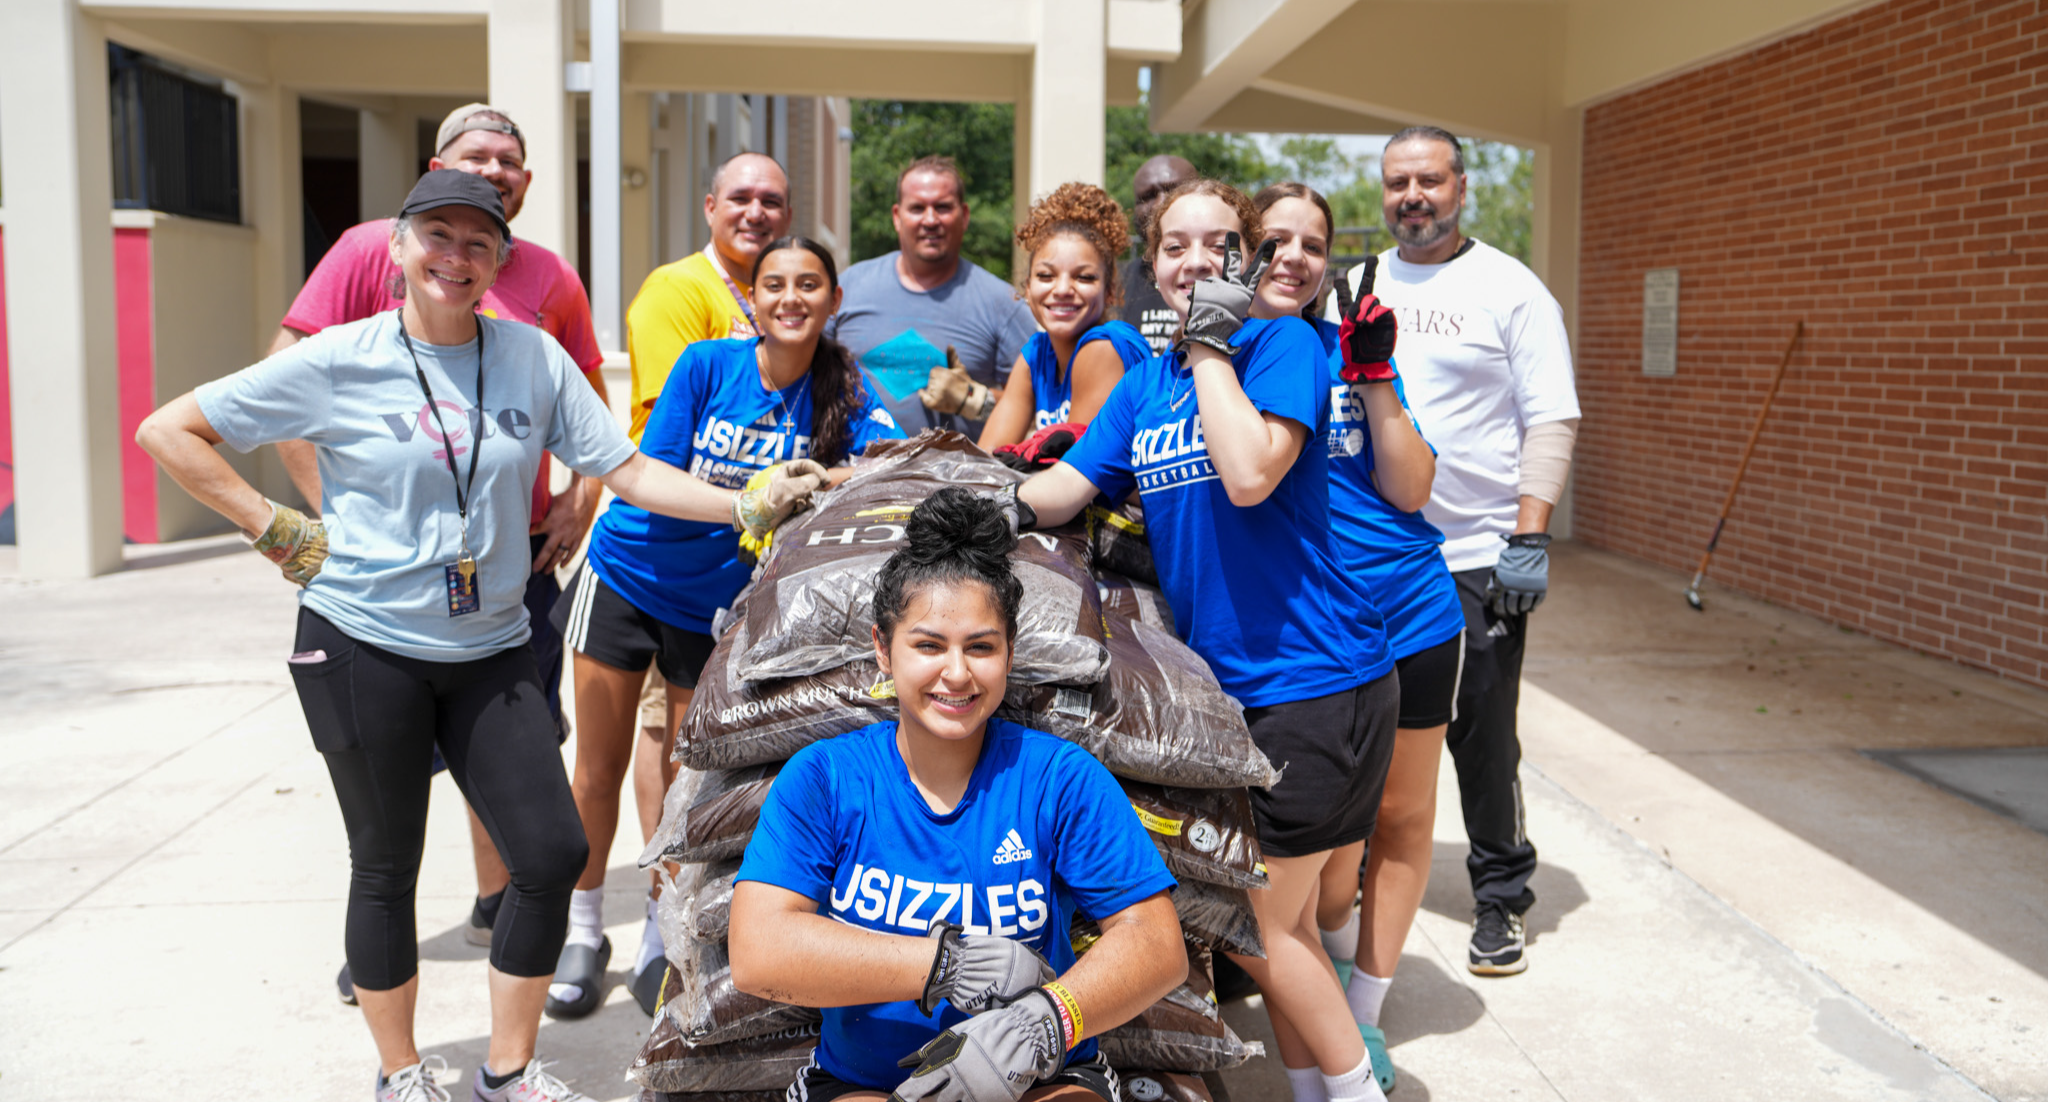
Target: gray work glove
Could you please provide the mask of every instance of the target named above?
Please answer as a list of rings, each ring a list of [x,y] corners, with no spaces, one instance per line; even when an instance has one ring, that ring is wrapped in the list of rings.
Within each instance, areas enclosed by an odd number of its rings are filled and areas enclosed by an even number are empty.
[[[1062,1066],[1068,1047],[1066,1034],[1054,1007],[1054,995],[1035,989],[1008,1005],[977,1015],[939,1034],[921,1049],[899,1061],[899,1066],[916,1066],[916,1070],[890,1095],[890,1102],[1015,1102],[1039,1080],[1056,1074]]]
[[[962,936],[962,927],[942,921],[933,923],[929,936],[937,943],[930,973],[917,1006],[922,1013],[930,1017],[942,998],[964,1013],[974,1015],[1010,1001],[1058,976],[1048,961],[1030,946],[1004,937],[989,935]]]
[[[1244,266],[1239,235],[1233,232],[1226,235],[1223,273],[1198,281],[1192,290],[1188,320],[1185,325],[1182,346],[1189,342],[1203,344],[1229,356],[1234,356],[1238,348],[1230,342],[1249,316],[1259,283],[1271,261],[1277,246],[1277,239],[1269,239],[1260,246],[1248,268]]]
[[[1487,601],[1495,613],[1502,616],[1526,614],[1540,605],[1547,593],[1548,545],[1553,537],[1543,533],[1525,533],[1504,537],[1508,545],[1499,558],[1488,584]]]
[[[1013,536],[1037,528],[1038,519],[1034,508],[1018,494],[1021,483],[1008,485],[988,495],[998,504],[1010,526]]]

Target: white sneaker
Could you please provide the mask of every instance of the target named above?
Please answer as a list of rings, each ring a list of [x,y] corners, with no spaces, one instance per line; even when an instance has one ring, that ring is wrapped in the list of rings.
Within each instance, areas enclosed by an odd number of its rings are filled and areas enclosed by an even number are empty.
[[[520,1076],[494,1091],[485,1086],[485,1070],[480,1066],[473,1080],[472,1102],[593,1102],[588,1096],[576,1091],[545,1071],[546,1064],[537,1058],[531,1059]]]
[[[374,1093],[374,1102],[451,1102],[451,1094],[438,1085],[437,1078],[446,1074],[446,1062],[441,1056],[431,1056],[422,1062],[400,1070],[389,1077],[382,1077]]]

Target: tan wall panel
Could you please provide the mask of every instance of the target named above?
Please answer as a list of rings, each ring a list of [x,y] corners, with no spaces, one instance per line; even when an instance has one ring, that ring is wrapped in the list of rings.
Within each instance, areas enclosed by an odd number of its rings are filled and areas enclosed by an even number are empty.
[[[1022,55],[951,55],[914,51],[629,42],[624,47],[622,84],[631,89],[712,92],[738,91],[775,94],[975,102],[1013,102],[1025,81],[1030,58]]]
[[[250,228],[158,215],[150,232],[154,349],[154,394],[158,406],[208,381],[230,374],[253,363],[246,336],[254,327],[256,232]],[[158,538],[165,542],[230,531],[231,524],[211,510],[195,501],[161,470],[157,472]],[[247,455],[222,447],[221,454],[245,478],[262,488],[261,450]]]

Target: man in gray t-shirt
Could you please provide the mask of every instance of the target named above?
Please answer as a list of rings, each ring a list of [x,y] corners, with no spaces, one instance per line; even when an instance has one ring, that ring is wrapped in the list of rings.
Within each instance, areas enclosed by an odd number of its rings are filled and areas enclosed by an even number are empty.
[[[948,157],[927,157],[913,163],[900,175],[892,213],[900,250],[852,265],[842,274],[843,306],[827,327],[827,334],[849,347],[896,422],[910,435],[926,428],[948,428],[976,437],[1022,347],[1037,328],[1029,309],[1005,282],[959,255],[969,219],[959,172]],[[954,348],[965,373],[946,368],[946,348]]]

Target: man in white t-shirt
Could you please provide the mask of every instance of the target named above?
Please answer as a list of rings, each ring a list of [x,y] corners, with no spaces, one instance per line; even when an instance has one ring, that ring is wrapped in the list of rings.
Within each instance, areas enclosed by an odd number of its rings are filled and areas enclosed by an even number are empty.
[[[1467,964],[1474,974],[1509,975],[1526,969],[1521,916],[1535,901],[1529,886],[1537,856],[1524,831],[1516,713],[1528,615],[1547,591],[1547,524],[1566,481],[1579,413],[1562,310],[1535,274],[1517,260],[1458,231],[1467,184],[1461,147],[1453,134],[1434,127],[1412,127],[1392,136],[1382,157],[1384,215],[1399,245],[1380,256],[1375,291],[1397,315],[1400,333],[1395,358],[1416,420],[1439,453],[1431,501],[1423,512],[1445,535],[1444,554],[1458,586],[1467,624],[1465,663],[1447,743],[1455,762],[1471,849],[1467,863],[1475,897],[1475,923]]]

